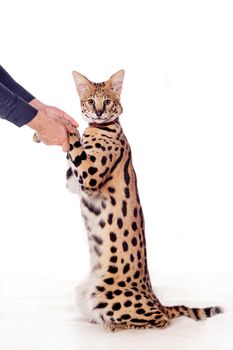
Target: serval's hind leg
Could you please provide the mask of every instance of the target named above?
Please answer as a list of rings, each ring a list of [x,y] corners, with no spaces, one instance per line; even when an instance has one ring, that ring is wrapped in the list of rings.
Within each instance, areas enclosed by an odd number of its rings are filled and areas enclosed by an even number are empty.
[[[127,322],[116,323],[118,322],[112,322],[106,325],[106,329],[110,331],[115,332],[122,330],[133,329],[142,329],[161,328],[165,328],[169,325],[169,321],[165,315],[161,315],[160,319],[154,319],[148,320],[140,319],[136,321],[141,322],[141,323],[142,324],[131,321]],[[155,316],[158,317],[158,315]]]

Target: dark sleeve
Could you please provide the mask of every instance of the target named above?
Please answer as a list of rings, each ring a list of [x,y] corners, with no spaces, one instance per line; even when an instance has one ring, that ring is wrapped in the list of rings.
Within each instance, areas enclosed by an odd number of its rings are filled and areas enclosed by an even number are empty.
[[[13,92],[8,88],[0,82],[0,118],[2,118],[7,120],[20,127],[29,122],[34,118],[38,111],[30,105],[22,98]]]
[[[5,86],[11,91],[22,98],[24,100],[29,103],[32,99],[36,98],[35,97],[19,84],[14,80],[4,68],[0,65],[0,83],[1,83]]]

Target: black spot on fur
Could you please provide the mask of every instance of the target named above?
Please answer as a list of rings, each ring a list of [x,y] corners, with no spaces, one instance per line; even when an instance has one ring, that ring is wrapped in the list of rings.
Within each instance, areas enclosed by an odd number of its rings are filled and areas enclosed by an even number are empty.
[[[122,291],[118,289],[113,292],[116,296],[118,296],[122,294]]]
[[[97,216],[100,215],[101,212],[99,208],[97,208],[92,204],[86,200],[87,199],[82,198],[82,202],[83,204],[89,211]]]
[[[114,129],[108,128],[110,127],[99,126],[98,128],[102,130],[103,130],[114,133],[117,131]]]
[[[192,310],[194,314],[196,319],[199,320],[200,320],[200,317],[198,312],[198,308],[192,308]],[[180,311],[179,309],[178,312]]]
[[[135,237],[133,237],[132,241],[131,241],[133,246],[136,246],[137,244],[137,238]]]
[[[102,165],[104,166],[105,165],[107,161],[107,157],[105,156],[103,156],[101,160]]]
[[[121,306],[121,304],[119,303],[114,303],[112,307],[113,310],[116,311],[120,310]]]
[[[111,224],[112,224],[113,216],[112,212],[111,214],[108,215],[108,223]]]
[[[128,249],[128,244],[125,240],[122,244],[123,250],[125,253]]]
[[[90,175],[93,175],[99,170],[95,167],[90,167],[89,166],[88,171]]]
[[[106,208],[106,204],[104,200],[101,202],[101,205],[104,210]]]
[[[137,230],[137,226],[136,222],[133,222],[131,226],[134,232],[135,231]]]
[[[140,225],[142,229],[144,225],[144,221],[143,214],[141,206],[139,210],[140,220]]]
[[[106,278],[108,279],[104,279],[104,282],[109,285],[113,285],[114,283],[114,279],[112,278]]]
[[[116,205],[116,201],[114,197],[112,196],[110,196],[110,200],[112,205],[115,206]]]
[[[110,171],[111,174],[116,168],[118,164],[119,164],[123,157],[124,152],[124,148],[121,148],[120,153],[120,155],[117,159]],[[115,149],[116,151],[119,149]]]
[[[106,167],[106,168],[103,172],[98,175],[102,178],[108,173],[109,169],[109,167]]]
[[[103,184],[105,184],[109,181],[113,179],[112,178],[114,177],[110,176],[108,177],[104,180]]]
[[[130,307],[132,304],[133,303],[129,300],[127,300],[124,304],[125,307]]]
[[[124,314],[122,315],[121,316],[122,320],[127,320],[131,318],[132,317],[128,314]]]
[[[127,230],[124,231],[124,236],[127,237],[129,233],[129,231]]]
[[[118,259],[118,257],[116,256],[112,256],[110,259],[111,262],[116,263]]]
[[[116,247],[112,246],[110,250],[111,250],[112,253],[116,253],[117,249]]]
[[[115,191],[116,190],[112,187],[108,187],[108,191],[111,193],[114,193]]]
[[[89,185],[93,187],[94,186],[96,185],[97,181],[95,179],[91,179],[89,182]]]
[[[68,180],[73,174],[72,168],[71,167],[67,170],[66,175],[66,179]]]
[[[97,304],[94,309],[100,309],[104,308],[109,304],[107,303],[102,302],[98,304]]]
[[[131,321],[133,323],[148,323],[148,320],[142,319],[132,318]]]
[[[115,233],[114,232],[110,232],[109,237],[110,235],[110,239],[113,243],[114,242],[117,240],[117,237]]]
[[[123,222],[121,218],[118,218],[117,221],[118,228],[121,229],[123,226]]]
[[[105,222],[102,220],[100,220],[99,224],[101,228],[104,228],[105,226]]]
[[[101,136],[103,136],[105,138],[112,139],[112,137],[107,135],[108,134],[101,134]],[[105,141],[106,141],[106,140],[105,139]]]
[[[124,189],[125,197],[128,198],[130,197],[130,193],[128,188],[126,186]]]
[[[118,272],[118,268],[115,266],[109,266],[108,271],[108,272],[113,273],[114,273],[114,274]]]
[[[136,271],[134,275],[134,278],[137,279],[138,279],[140,275],[140,271]]]
[[[211,317],[211,309],[212,309],[210,306],[209,308],[205,308],[204,311],[206,315],[206,317]]]
[[[149,313],[145,313],[144,316],[149,317],[155,314],[152,312],[147,312]]]
[[[80,141],[76,141],[74,144],[75,149],[76,148],[79,148],[81,145]]]
[[[133,292],[131,291],[127,291],[123,294],[127,297],[129,297],[133,295]]]
[[[82,161],[87,159],[87,156],[85,151],[83,151],[80,156],[76,156],[74,160],[75,161],[72,161],[77,168],[81,163]]]
[[[124,281],[121,281],[117,284],[121,287],[125,287],[126,285]]]
[[[94,246],[94,251],[99,258],[102,254],[97,246]]]
[[[93,234],[92,237],[95,242],[100,245],[104,244],[103,243],[103,242],[102,238],[97,236]]]
[[[91,155],[90,158],[91,161],[94,162],[95,162],[96,158],[95,156]]]
[[[127,215],[127,203],[124,199],[122,202],[122,213],[125,218]]]
[[[151,302],[147,302],[147,305],[151,307],[154,307],[154,304]]]
[[[134,306],[134,307],[139,308],[142,306],[142,303],[136,303]]]
[[[107,299],[113,299],[114,297],[112,292],[110,291],[109,290],[106,294]]]
[[[129,271],[130,267],[131,266],[127,263],[124,267],[123,270],[124,275],[125,274]]]
[[[144,314],[145,312],[145,310],[141,308],[141,309],[136,310],[136,313],[139,314]]]
[[[129,152],[127,161],[126,162],[124,166],[124,177],[126,185],[129,185],[130,180],[130,176],[128,170],[129,165],[131,158],[131,152]]]

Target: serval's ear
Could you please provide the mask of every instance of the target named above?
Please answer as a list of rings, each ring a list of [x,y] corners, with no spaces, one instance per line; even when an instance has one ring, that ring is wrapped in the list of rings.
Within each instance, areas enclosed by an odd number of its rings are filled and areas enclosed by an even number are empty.
[[[108,82],[110,83],[110,88],[115,95],[119,98],[121,93],[124,77],[124,70],[121,70],[112,75]]]
[[[75,71],[72,72],[72,73],[75,83],[77,90],[81,100],[87,96],[91,94],[93,89],[92,82],[89,81],[86,77],[79,73]]]

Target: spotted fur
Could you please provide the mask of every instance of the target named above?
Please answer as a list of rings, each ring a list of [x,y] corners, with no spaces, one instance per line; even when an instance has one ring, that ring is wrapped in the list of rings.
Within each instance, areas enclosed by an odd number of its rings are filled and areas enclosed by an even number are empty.
[[[172,318],[180,316],[186,316],[196,320],[205,319],[223,311],[220,307],[192,308],[180,305],[167,307],[162,305],[153,291],[147,265],[147,257],[143,213],[138,192],[136,175],[133,167],[131,150],[118,118],[122,111],[120,96],[124,73],[123,71],[119,71],[106,82],[98,84],[90,82],[87,78],[76,72],[73,73],[81,103],[82,113],[89,123],[82,136],[76,135],[70,135],[70,151],[68,155],[68,168],[67,172],[68,188],[72,191],[80,194],[81,200],[81,210],[89,240],[91,263],[91,271],[87,282],[80,288],[78,297],[83,312],[90,321],[104,325],[108,329],[114,331],[122,329],[141,328],[166,327]]]

